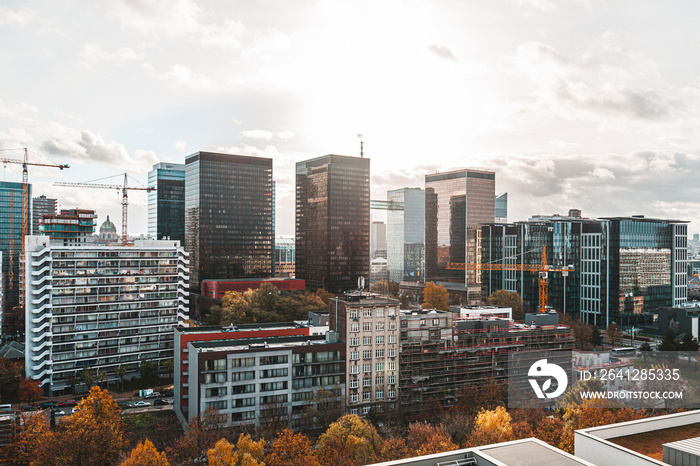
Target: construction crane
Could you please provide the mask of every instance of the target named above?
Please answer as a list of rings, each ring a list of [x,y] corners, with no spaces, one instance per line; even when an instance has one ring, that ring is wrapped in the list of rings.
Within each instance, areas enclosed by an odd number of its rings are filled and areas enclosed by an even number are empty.
[[[45,163],[29,162],[28,157],[29,150],[26,148],[20,148],[0,149],[0,151],[9,151],[24,150],[24,155],[23,160],[16,159],[0,158],[0,161],[5,165],[9,163],[14,164],[22,164],[22,182],[23,186],[22,205],[21,242],[21,254],[24,255],[24,239],[28,232],[29,227],[28,223],[32,220],[29,217],[28,165],[55,168],[62,170],[70,166],[66,164],[56,164],[52,162]],[[10,237],[10,253],[8,275],[8,279],[9,289],[11,290],[13,286],[14,273],[13,269],[14,263],[13,259],[15,246],[12,234]],[[14,222],[14,216],[10,214],[11,229]]]
[[[564,273],[573,272],[575,269],[564,267],[555,267],[547,264],[546,247],[542,247],[542,251],[540,264],[521,264],[487,263],[462,263],[448,262],[446,268],[448,270],[475,270],[498,271],[525,271],[539,274],[539,303],[538,312],[543,313],[547,312],[548,304],[548,272],[560,272]]]
[[[128,190],[143,190],[149,192],[157,190],[153,187],[128,187],[128,174],[124,172],[124,180],[123,185],[97,184],[89,182],[81,183],[59,182],[53,184],[59,186],[81,187],[109,189],[116,189],[122,191],[122,229],[121,246],[127,246],[127,230],[128,224],[127,220],[128,212]]]

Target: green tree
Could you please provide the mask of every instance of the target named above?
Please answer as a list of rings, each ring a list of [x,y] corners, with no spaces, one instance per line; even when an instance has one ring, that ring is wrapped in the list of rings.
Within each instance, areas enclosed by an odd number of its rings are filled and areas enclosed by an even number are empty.
[[[664,352],[673,352],[678,351],[679,345],[676,339],[676,334],[673,328],[669,327],[662,337],[662,340],[657,347],[658,350]]]
[[[591,327],[591,332],[590,336],[589,341],[594,348],[598,347],[596,346],[601,346],[603,342],[603,337],[599,327],[595,325]]]
[[[146,360],[147,359],[142,359],[139,366],[139,372],[142,379],[145,379],[153,377],[157,374],[158,364],[156,361]]]
[[[169,358],[163,362],[163,366],[167,372],[169,378],[172,374],[173,376],[174,364],[174,358]]]
[[[120,382],[120,386],[122,391],[124,390],[124,385],[125,377],[127,373],[127,367],[123,364],[121,364],[114,369],[114,372],[115,376],[119,378]]]
[[[682,334],[681,339],[678,345],[678,349],[687,357],[688,361],[689,366],[691,362],[691,355],[697,352],[699,347],[697,339],[693,336],[691,332],[687,331]]]
[[[449,310],[448,297],[449,296],[447,290],[441,285],[437,285],[433,282],[428,282],[423,291],[423,308],[428,309],[435,309],[447,311]]]
[[[491,304],[497,306],[511,308],[513,313],[513,320],[523,320],[524,318],[522,307],[523,301],[517,292],[512,292],[501,289],[496,291],[489,296],[486,300]]]
[[[92,385],[94,383],[96,374],[88,368],[86,367],[80,371],[79,376],[80,381],[84,384],[88,390]]]

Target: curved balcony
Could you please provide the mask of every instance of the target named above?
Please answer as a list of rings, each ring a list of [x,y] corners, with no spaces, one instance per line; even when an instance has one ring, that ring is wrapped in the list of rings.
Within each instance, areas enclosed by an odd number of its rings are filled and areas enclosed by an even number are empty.
[[[42,325],[38,327],[31,329],[31,332],[34,333],[43,332],[44,329],[51,326],[51,322],[47,322]],[[36,338],[42,339],[47,334],[44,334]],[[32,341],[38,342],[40,340],[36,339],[38,340],[33,339]]]
[[[31,319],[31,322],[34,324],[40,324],[43,320],[53,318],[52,313],[46,313],[36,318]]]
[[[31,253],[31,256],[34,257],[39,257],[46,254],[50,254],[50,249],[46,248],[42,248],[42,249]]]
[[[51,296],[48,294],[44,294],[44,295],[37,299],[32,299],[31,302],[34,305],[38,305],[44,301],[46,300],[50,300]]]
[[[42,352],[42,353],[35,356],[31,357],[31,360],[37,362],[45,358],[50,356],[51,350],[50,352],[50,348],[47,349]]]
[[[47,280],[51,280],[52,277],[51,274],[48,274],[36,280],[32,280],[32,283],[31,281],[32,286],[38,286],[40,285]]]
[[[51,276],[50,271],[50,267],[48,266],[46,266],[36,270],[32,270],[31,274],[33,275],[31,276],[38,276],[44,274],[44,273],[48,275],[49,276]]]
[[[37,268],[35,267],[39,267],[46,262],[51,263],[53,259],[51,255],[48,255],[36,261],[32,261],[31,266]]]
[[[33,349],[33,351],[37,352],[41,350],[45,347],[47,346],[51,347],[53,344],[51,340],[50,339],[44,342],[40,345]]]
[[[33,366],[32,369],[34,372],[33,378],[37,379],[38,377],[39,379],[44,378],[49,376],[54,373],[53,372],[51,367],[46,368],[41,372],[37,372],[42,368],[43,364],[36,367]]]
[[[51,283],[48,284],[38,289],[33,289],[32,292],[33,295],[38,295],[52,290],[53,288]]]
[[[52,310],[53,306],[51,302],[49,302],[39,307],[33,308],[31,312],[33,313],[31,314],[38,314],[43,313],[46,309]]]

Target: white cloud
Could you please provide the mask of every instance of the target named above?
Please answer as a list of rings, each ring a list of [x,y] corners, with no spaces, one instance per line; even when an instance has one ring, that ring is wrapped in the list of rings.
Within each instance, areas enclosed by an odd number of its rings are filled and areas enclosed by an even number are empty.
[[[226,20],[223,26],[212,24],[203,26],[200,31],[200,43],[204,48],[213,47],[224,49],[239,49],[243,47],[243,43],[241,37],[246,31],[245,27],[240,21]]]
[[[169,36],[175,36],[196,31],[200,26],[199,21],[202,14],[201,10],[193,0],[110,0],[108,3],[112,10],[121,20],[123,26],[128,29],[137,31],[145,35],[157,37],[162,35]]]
[[[183,87],[193,91],[204,92],[214,92],[219,88],[216,81],[207,75],[193,72],[188,66],[178,64],[170,66],[167,71],[160,73],[156,72],[154,66],[149,63],[144,63],[141,68],[148,72],[156,78],[169,83],[175,87]]]
[[[294,139],[295,135],[294,132],[290,131],[281,131],[283,132],[278,132],[276,135],[277,138],[283,140],[289,140]]]
[[[260,130],[255,129],[243,131],[239,133],[239,137],[251,139],[271,140],[273,135],[272,132],[265,130]]]
[[[183,140],[179,140],[181,141],[176,141],[174,144],[174,146],[177,150],[181,152],[185,152],[187,147],[187,142]]]
[[[0,5],[0,25],[16,25],[24,27],[35,18],[36,14],[34,10],[24,7],[13,9],[7,6]]]
[[[79,57],[87,61],[94,62],[92,61],[127,62],[143,59],[143,54],[135,52],[131,47],[121,47],[111,52],[108,52],[104,50],[98,45],[91,43],[85,45]]]

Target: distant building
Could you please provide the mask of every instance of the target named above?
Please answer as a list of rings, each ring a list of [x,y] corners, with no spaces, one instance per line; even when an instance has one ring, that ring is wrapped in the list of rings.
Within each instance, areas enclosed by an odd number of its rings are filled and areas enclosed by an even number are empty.
[[[424,278],[425,248],[425,190],[420,188],[403,188],[387,192],[387,201],[403,202],[403,210],[387,210],[387,265],[390,280],[397,282],[406,281],[420,281]]]
[[[188,317],[187,254],[177,241],[143,241],[127,247],[95,245],[64,245],[45,236],[27,236],[26,241],[26,351],[25,366],[27,376],[41,383],[45,395],[54,396],[69,393],[72,378],[78,378],[82,370],[106,370],[108,383],[119,379],[113,371],[119,366],[126,366],[128,379],[135,376],[142,361],[156,362],[163,370],[163,363],[173,357],[173,327],[184,324]]]
[[[229,280],[225,279],[209,280],[203,280],[201,283],[201,295],[211,298],[221,299],[226,292],[244,292],[250,289],[255,290],[259,288],[263,283],[269,283],[275,286],[281,291],[287,291],[291,290],[298,291],[305,289],[305,280],[282,278],[268,278],[266,279],[247,279]]]
[[[496,196],[495,201],[494,213],[495,217],[494,222],[499,223],[507,223],[508,199],[508,193],[502,193]]]
[[[23,183],[0,181],[0,251],[3,255],[2,270],[3,288],[5,292],[5,309],[9,309],[20,304],[20,256],[22,245],[22,221],[26,222],[29,229],[30,224],[29,208],[23,217]],[[27,184],[28,198],[31,198],[31,184]]]
[[[280,277],[295,278],[295,240],[288,238],[276,238],[275,243],[274,257],[275,267],[275,276]]]
[[[186,233],[185,248],[191,255],[191,286],[198,291],[201,280],[211,279],[264,278],[272,277],[274,235],[273,224],[272,159],[210,152],[198,152],[186,157],[185,204],[185,223]]]
[[[324,288],[332,292],[340,292],[356,288],[358,277],[368,278],[370,250],[370,201],[369,197],[370,159],[336,155],[327,155],[296,163],[296,277],[305,280],[310,289]]]
[[[375,259],[378,257],[382,257],[386,258],[387,250],[387,227],[385,223],[380,221],[373,221],[371,225],[370,236],[370,259]]]
[[[78,245],[94,242],[93,234],[95,230],[95,220],[97,217],[94,210],[80,209],[63,209],[60,213],[44,214],[39,222],[39,231],[36,235],[43,235],[48,236],[55,241],[59,241],[64,245]]]
[[[117,233],[117,229],[113,222],[110,219],[108,214],[106,220],[101,224],[96,242],[102,244],[119,244],[119,234]]]
[[[374,259],[370,262],[370,268],[369,283],[372,284],[379,282],[383,280],[388,281],[387,260],[383,258],[379,257]]]
[[[39,224],[43,215],[55,214],[57,209],[57,200],[55,199],[48,198],[44,195],[32,199],[32,230],[30,234],[35,235],[40,235]]]
[[[148,175],[148,186],[156,189],[148,193],[148,234],[155,239],[164,239],[177,240],[184,244],[185,240],[185,164],[156,163]]]

